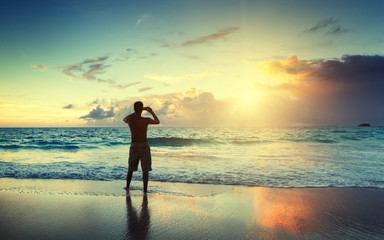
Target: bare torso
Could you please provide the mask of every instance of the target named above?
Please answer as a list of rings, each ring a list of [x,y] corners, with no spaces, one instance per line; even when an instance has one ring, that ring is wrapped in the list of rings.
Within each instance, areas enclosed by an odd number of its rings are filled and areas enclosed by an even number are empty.
[[[135,114],[132,114],[127,118],[129,127],[130,127],[131,133],[131,141],[134,142],[140,142],[147,141],[147,130],[148,126],[150,123],[150,118],[144,118]]]

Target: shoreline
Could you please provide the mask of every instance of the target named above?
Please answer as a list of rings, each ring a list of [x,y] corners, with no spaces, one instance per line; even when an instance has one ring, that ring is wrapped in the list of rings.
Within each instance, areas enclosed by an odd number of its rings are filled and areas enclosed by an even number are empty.
[[[169,184],[172,185],[190,185],[213,186],[221,187],[248,188],[257,188],[280,189],[371,189],[380,191],[384,191],[384,188],[373,186],[336,186],[332,185],[326,186],[266,186],[250,185],[228,184],[224,184],[204,182],[173,182],[161,181],[153,180],[149,179],[149,183],[153,183],[154,186],[160,186]],[[61,179],[51,178],[47,179],[39,178],[20,178],[4,177],[0,177],[0,191],[5,190],[12,190],[5,185],[1,186],[7,181],[22,181],[29,182],[27,181],[35,182],[42,181],[53,182],[57,181],[61,182],[62,181],[70,183],[71,182],[78,182],[101,183],[109,183],[115,187],[119,181],[121,186],[125,185],[126,180],[105,180],[83,179],[64,179],[66,178]],[[134,187],[130,190],[139,190],[142,185],[142,180],[131,179]],[[156,193],[155,191],[151,193]],[[116,186],[114,189],[116,190]]]
[[[127,196],[124,189],[125,181],[55,180],[1,178],[0,183],[0,207],[2,214],[0,225],[0,235],[2,239],[122,239],[239,239],[384,239],[384,193],[383,189],[367,188],[338,188],[334,187],[306,188],[276,188],[180,183],[149,182],[149,192],[146,196],[141,192],[142,181],[132,181],[132,188]]]

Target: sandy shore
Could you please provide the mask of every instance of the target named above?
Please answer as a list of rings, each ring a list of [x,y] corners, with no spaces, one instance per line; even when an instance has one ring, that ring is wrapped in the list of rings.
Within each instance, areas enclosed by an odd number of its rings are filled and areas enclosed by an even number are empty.
[[[144,196],[141,191],[141,182],[133,182],[133,188],[128,196],[123,189],[124,181],[103,182],[99,181],[65,180],[19,180],[2,178],[0,182],[0,208],[1,212],[0,229],[0,239],[384,239],[384,191],[375,189],[353,188],[298,188],[292,189],[207,185],[150,182],[148,195]]]

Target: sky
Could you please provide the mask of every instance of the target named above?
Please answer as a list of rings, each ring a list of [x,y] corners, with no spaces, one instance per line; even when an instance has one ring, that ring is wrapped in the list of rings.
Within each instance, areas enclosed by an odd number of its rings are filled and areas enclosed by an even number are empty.
[[[328,1],[276,0],[255,0],[241,1],[215,0],[131,1],[85,0],[7,1],[1,0],[0,21],[0,127],[50,127],[125,126],[122,119],[133,111],[133,102],[140,101],[152,108],[161,120],[161,126],[213,127],[302,126],[355,126],[361,123],[384,126],[384,1],[378,0],[361,1],[349,0]]]

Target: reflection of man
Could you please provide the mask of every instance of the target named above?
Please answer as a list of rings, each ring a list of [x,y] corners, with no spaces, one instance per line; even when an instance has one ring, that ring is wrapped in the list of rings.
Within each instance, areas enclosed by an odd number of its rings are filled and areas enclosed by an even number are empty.
[[[131,133],[131,144],[129,158],[129,166],[127,176],[127,183],[125,189],[129,191],[129,188],[133,173],[133,171],[137,171],[138,167],[139,159],[140,161],[143,174],[143,189],[145,193],[147,192],[148,180],[148,173],[152,170],[151,165],[151,156],[150,149],[149,145],[147,141],[147,128],[149,124],[159,124],[160,122],[156,115],[150,107],[143,107],[143,103],[138,101],[134,103],[134,111],[135,112],[124,118],[124,122],[125,122],[129,125]],[[141,117],[142,110],[148,111],[154,119]]]
[[[129,196],[126,197],[127,209],[127,230],[125,239],[147,239],[147,235],[150,227],[150,213],[148,207],[148,200],[146,195],[144,195],[143,198],[141,210],[139,217],[136,210],[132,205],[131,197]]]

